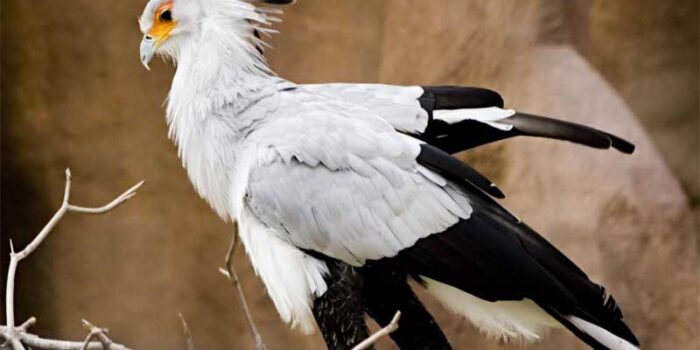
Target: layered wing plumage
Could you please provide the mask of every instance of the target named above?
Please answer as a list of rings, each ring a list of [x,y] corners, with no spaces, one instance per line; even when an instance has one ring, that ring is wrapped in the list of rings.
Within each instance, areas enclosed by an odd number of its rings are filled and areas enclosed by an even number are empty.
[[[601,287],[590,281],[584,273],[548,242],[497,204],[488,193],[487,181],[444,151],[397,132],[387,123],[366,108],[326,99],[322,113],[309,108],[306,114],[294,113],[266,123],[250,138],[263,140],[267,156],[251,170],[245,200],[248,207],[263,223],[272,228],[284,239],[303,250],[360,267],[368,261],[392,260],[400,268],[420,279],[424,277],[452,286],[486,301],[531,300],[566,325],[572,317],[596,325],[635,345],[637,341],[623,322],[619,310]],[[595,346],[601,345],[597,340],[580,337]]]
[[[301,84],[298,89],[359,105],[369,109],[377,115],[389,122],[396,130],[414,135],[418,135],[424,132],[428,125],[430,118],[430,113],[422,108],[418,99],[424,94],[424,89],[419,86],[400,86],[380,84],[363,84],[332,83],[328,84]]]
[[[504,99],[494,91],[482,88],[447,86],[399,86],[376,84],[314,84],[300,86],[300,88],[365,106],[390,122],[395,129],[413,135],[450,153],[454,153],[489,143],[517,136],[528,136],[549,138],[568,141],[596,148],[614,148],[624,153],[633,153],[634,145],[614,135],[579,124],[504,109]]]
[[[285,238],[301,249],[315,251],[357,266],[364,264],[366,260],[394,256],[401,250],[412,245],[420,238],[443,231],[454,224],[461,218],[468,218],[472,209],[465,195],[444,178],[416,162],[420,149],[419,141],[395,132],[391,126],[364,108],[330,100],[328,104],[336,106],[336,111],[311,112],[304,115],[291,115],[268,122],[250,137],[266,141],[266,147],[273,155],[251,171],[246,196],[247,205],[266,224],[285,234]],[[466,182],[472,174],[464,174]],[[278,132],[280,136],[268,137]]]

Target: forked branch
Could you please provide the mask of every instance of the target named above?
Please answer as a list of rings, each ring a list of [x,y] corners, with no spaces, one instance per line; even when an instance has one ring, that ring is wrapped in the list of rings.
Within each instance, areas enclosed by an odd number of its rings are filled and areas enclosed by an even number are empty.
[[[34,239],[21,251],[16,252],[12,241],[10,239],[10,262],[7,275],[5,307],[7,326],[0,326],[0,335],[9,342],[14,350],[24,350],[23,342],[32,348],[45,349],[92,349],[96,348],[91,342],[69,342],[48,340],[37,337],[26,332],[26,328],[36,321],[33,317],[20,327],[15,327],[14,299],[15,279],[18,263],[36,250],[67,212],[73,212],[89,214],[102,214],[110,211],[135,195],[137,190],[144,182],[140,182],[104,206],[98,207],[86,207],[70,204],[71,178],[71,171],[67,168],[63,201],[59,209]],[[127,349],[122,346],[111,343],[103,332],[93,335],[102,342],[94,344],[106,349]]]

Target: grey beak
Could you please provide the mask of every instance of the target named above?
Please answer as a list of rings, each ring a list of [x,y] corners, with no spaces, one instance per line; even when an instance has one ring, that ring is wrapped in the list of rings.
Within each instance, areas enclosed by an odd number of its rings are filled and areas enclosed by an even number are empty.
[[[145,35],[142,40],[140,47],[140,55],[142,63],[146,69],[150,70],[149,63],[152,59],[155,53],[156,47],[156,39],[149,35]]]

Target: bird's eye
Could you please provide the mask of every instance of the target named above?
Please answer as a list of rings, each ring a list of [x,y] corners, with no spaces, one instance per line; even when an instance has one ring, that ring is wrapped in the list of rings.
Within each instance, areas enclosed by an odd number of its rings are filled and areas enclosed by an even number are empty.
[[[173,20],[172,15],[172,13],[170,9],[168,9],[162,12],[161,13],[159,17],[162,22],[170,22]]]

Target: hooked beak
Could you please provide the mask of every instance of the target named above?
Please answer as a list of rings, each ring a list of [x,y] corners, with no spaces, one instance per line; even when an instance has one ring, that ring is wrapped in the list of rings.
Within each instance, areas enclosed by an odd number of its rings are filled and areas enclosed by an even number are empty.
[[[141,61],[144,66],[147,70],[150,70],[149,63],[152,59],[155,53],[157,46],[158,41],[151,35],[145,34],[140,45],[140,53]]]

